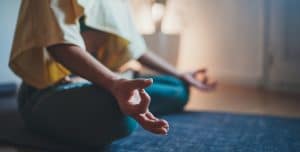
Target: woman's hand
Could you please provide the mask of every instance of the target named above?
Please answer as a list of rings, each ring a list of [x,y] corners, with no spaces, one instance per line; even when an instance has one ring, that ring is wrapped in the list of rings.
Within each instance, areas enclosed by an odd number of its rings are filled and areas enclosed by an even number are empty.
[[[217,83],[218,82],[209,80],[208,76],[207,75],[207,70],[205,69],[201,69],[191,72],[184,73],[180,75],[180,77],[183,81],[192,86],[196,88],[201,91],[211,91],[215,89],[217,85]]]
[[[171,65],[162,58],[155,54],[150,51],[148,51],[142,55],[138,60],[143,65],[159,73],[167,74],[170,75],[175,76],[181,79],[189,85],[195,87],[199,90],[204,91],[210,91],[215,89],[217,83],[214,81],[208,81],[208,78],[206,74],[206,70],[204,69],[200,69],[193,72],[184,73],[179,75],[175,67]]]
[[[133,118],[136,119],[143,128],[153,133],[158,134],[166,135],[168,133],[169,129],[169,125],[167,121],[165,120],[156,118],[150,111],[147,111],[146,113],[134,115]]]
[[[160,119],[159,119],[152,115],[152,114],[148,109],[151,100],[149,95],[145,92],[144,88],[148,87],[149,86],[153,83],[152,79],[138,79],[130,80],[122,79],[118,79],[112,84],[112,88],[111,90],[112,94],[116,97],[118,104],[122,112],[126,115],[128,115],[136,119],[143,128],[153,133],[160,134],[167,134],[169,126],[167,121]]]

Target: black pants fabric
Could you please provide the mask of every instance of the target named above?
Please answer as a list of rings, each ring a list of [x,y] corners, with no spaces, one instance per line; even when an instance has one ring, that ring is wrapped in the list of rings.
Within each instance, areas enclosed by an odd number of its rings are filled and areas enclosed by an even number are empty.
[[[85,82],[87,83],[72,83],[55,85],[43,90],[38,90],[23,83],[20,89],[18,100],[19,102],[19,109],[27,127],[34,132],[47,136],[63,143],[94,147],[102,146],[110,143],[115,140],[128,136],[135,130],[138,125],[137,122],[130,117],[122,114],[119,108],[116,100],[109,92],[102,88],[96,86],[91,83]],[[160,75],[156,76],[151,76],[155,82],[149,87],[145,89],[151,97],[150,111],[157,115],[161,115],[179,112],[182,111],[188,100],[189,94],[187,86],[180,80],[174,77],[166,75]]]

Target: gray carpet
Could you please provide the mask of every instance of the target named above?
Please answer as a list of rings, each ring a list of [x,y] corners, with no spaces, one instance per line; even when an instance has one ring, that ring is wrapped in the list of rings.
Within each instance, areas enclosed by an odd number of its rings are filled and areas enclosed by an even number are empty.
[[[132,152],[195,152],[199,151],[204,152],[254,152],[300,152],[300,119],[282,118],[278,117],[260,116],[242,115],[223,113],[199,112],[187,112],[173,115],[164,116],[170,123],[170,131],[168,136],[157,136],[149,133],[140,128],[129,137],[123,139],[115,142],[107,148],[103,151]],[[16,111],[15,97],[10,98],[0,99],[0,143],[3,143],[26,147],[33,147],[42,151],[46,150],[51,151],[74,151],[74,150],[87,152],[92,150],[81,147],[80,148],[68,145],[57,143],[46,138],[31,134],[23,128],[22,122]]]

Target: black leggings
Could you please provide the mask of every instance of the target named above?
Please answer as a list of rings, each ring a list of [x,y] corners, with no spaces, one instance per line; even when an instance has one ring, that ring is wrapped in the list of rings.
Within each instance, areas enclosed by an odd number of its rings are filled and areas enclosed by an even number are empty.
[[[22,84],[19,94],[19,109],[23,117],[28,128],[37,133],[47,136],[64,143],[95,147],[101,146],[108,144],[117,139],[127,136],[135,130],[138,124],[131,117],[123,115],[120,110],[114,97],[109,92],[90,83],[70,83],[53,86],[43,90],[37,90],[25,84]],[[180,80],[171,76],[162,75],[158,76],[152,76],[154,83],[149,87],[145,89],[151,97],[150,111],[157,115],[160,115],[174,113],[182,111],[188,100],[189,94],[187,86]]]

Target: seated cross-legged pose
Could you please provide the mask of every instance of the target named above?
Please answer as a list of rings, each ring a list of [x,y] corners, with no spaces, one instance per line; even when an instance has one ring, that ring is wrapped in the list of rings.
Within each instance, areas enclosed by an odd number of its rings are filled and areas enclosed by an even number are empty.
[[[127,136],[140,124],[144,129],[156,134],[167,134],[169,127],[168,121],[153,116],[173,113],[182,111],[189,98],[188,86],[193,86],[201,90],[210,90],[215,88],[215,82],[208,83],[205,70],[198,70],[188,73],[179,73],[170,65],[152,53],[148,51],[142,38],[135,29],[130,17],[127,0],[91,0],[87,1],[77,0],[23,0],[21,6],[9,66],[23,81],[18,96],[19,110],[27,127],[34,132],[57,140],[66,143],[95,147],[106,145],[117,139]],[[118,69],[130,60],[136,60],[148,67],[165,75],[128,78],[119,73]],[[205,77],[201,80],[196,79],[197,73]]]

